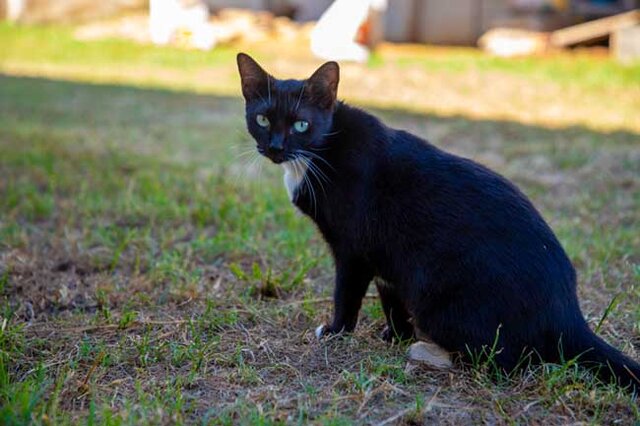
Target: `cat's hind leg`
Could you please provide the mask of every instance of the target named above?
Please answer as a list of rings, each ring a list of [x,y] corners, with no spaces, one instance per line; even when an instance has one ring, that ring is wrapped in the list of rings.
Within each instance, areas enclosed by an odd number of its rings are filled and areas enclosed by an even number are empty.
[[[386,318],[387,322],[387,326],[383,332],[382,337],[384,340],[390,342],[394,340],[407,340],[415,337],[414,330],[409,313],[393,285],[376,277],[375,282]]]

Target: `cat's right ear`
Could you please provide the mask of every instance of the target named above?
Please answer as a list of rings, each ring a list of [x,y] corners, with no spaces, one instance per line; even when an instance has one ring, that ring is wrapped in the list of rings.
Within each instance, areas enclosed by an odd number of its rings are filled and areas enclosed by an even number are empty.
[[[255,60],[245,53],[239,53],[237,56],[237,62],[239,73],[241,78],[242,92],[246,101],[250,101],[259,98],[268,98],[270,87],[272,77],[264,70],[260,66]]]
[[[314,72],[314,74],[306,81],[305,85],[311,95],[312,101],[322,108],[331,109],[335,105],[339,80],[339,65],[335,62],[331,61],[324,64]]]

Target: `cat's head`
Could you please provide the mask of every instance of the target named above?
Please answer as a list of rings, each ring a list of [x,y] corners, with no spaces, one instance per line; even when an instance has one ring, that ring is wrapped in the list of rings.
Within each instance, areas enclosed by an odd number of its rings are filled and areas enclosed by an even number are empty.
[[[258,151],[276,163],[280,163],[294,159],[303,152],[321,148],[331,130],[333,113],[336,105],[337,90],[339,79],[339,65],[334,62],[327,62],[315,71],[311,77],[306,80],[280,80],[276,79],[263,70],[257,62],[242,52],[236,57],[242,84],[242,92],[246,102],[246,117],[248,130],[257,143]]]

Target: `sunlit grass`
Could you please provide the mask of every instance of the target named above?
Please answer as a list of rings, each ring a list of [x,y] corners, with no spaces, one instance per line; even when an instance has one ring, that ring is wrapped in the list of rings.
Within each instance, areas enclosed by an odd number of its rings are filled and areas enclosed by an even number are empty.
[[[390,108],[410,109],[415,112],[489,119],[506,119],[555,127],[580,125],[599,130],[630,130],[640,133],[637,117],[640,107],[640,64],[622,65],[605,55],[586,51],[553,53],[545,56],[521,58],[496,58],[475,49],[466,48],[384,45],[372,57],[367,65],[344,64],[340,94],[348,100]],[[171,47],[159,47],[112,39],[93,41],[77,41],[72,27],[31,27],[0,23],[0,71],[16,75],[44,76],[89,82],[122,84],[237,96],[239,83],[234,59],[238,49],[250,51],[272,72],[279,76],[300,78],[310,74],[320,62],[310,55],[306,41],[302,40],[295,44],[280,41],[235,47],[219,46],[208,52]]]
[[[538,56],[507,58],[491,56],[475,49],[460,48],[456,49],[446,48],[432,48],[414,55],[409,52],[403,55],[398,55],[396,61],[402,66],[419,65],[430,71],[444,71],[458,73],[474,71],[479,72],[489,72],[496,71],[533,79],[532,82],[547,80],[591,90],[605,89],[609,87],[640,87],[640,63],[630,64],[622,64],[613,60],[602,52],[598,56],[588,51],[579,51],[572,54],[554,53],[544,56]]]

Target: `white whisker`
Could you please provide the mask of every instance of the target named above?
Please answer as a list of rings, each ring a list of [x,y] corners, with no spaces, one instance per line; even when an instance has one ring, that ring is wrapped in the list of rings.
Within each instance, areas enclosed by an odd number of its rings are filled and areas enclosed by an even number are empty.
[[[257,174],[258,186],[260,186],[261,187],[263,182],[262,177],[262,173],[264,162],[264,157],[261,155],[257,155],[258,161],[257,160],[258,168]]]
[[[254,170],[257,162],[260,160],[260,156],[256,150],[252,148],[252,150],[244,152],[241,155],[237,156],[235,163],[239,165],[241,170],[246,170],[246,174],[239,171],[234,171],[232,174],[234,175],[233,182],[235,186],[240,182],[242,178],[248,175],[252,174],[252,170]]]
[[[336,170],[324,159],[316,154],[303,150],[297,150],[296,152],[299,158],[303,159],[309,171],[309,175],[307,184],[312,186],[311,178],[313,178],[320,186],[323,193],[326,198],[327,192],[324,183],[330,184],[331,180],[320,166],[313,161],[314,158],[320,160],[325,164],[332,170]]]
[[[309,151],[301,151],[305,154],[308,155],[313,158],[323,162],[325,164],[332,170],[335,171],[335,170],[331,164],[329,162],[319,155]]]
[[[308,159],[301,156],[296,156],[296,164],[299,164],[303,172],[302,178],[302,182],[299,189],[305,188],[308,194],[313,207],[314,213],[314,217],[318,216],[317,215],[317,210],[316,205],[315,192],[312,183],[309,178],[309,174],[304,171],[305,166],[308,172],[309,169],[308,164]]]
[[[317,173],[317,166],[315,165],[310,161],[308,161],[308,165],[310,173],[312,174],[317,181],[321,188],[324,195],[326,196],[326,191],[321,179],[320,178]]]
[[[304,151],[297,151],[300,157],[305,159],[309,169],[311,170],[314,176],[322,186],[323,179],[327,183],[331,182],[326,174],[321,169],[317,164],[313,163],[312,159],[306,156]],[[323,189],[324,191],[324,186]]]
[[[317,154],[314,153],[309,151],[303,150],[296,151],[304,155],[313,159],[316,159],[320,161],[333,171],[335,171],[334,167],[325,159]]]
[[[301,172],[299,169],[300,165],[297,158],[292,159],[292,163],[294,171],[295,178],[297,182],[301,182],[302,180]],[[291,197],[294,202],[297,197],[297,196],[302,189],[302,183],[299,183],[297,188],[295,188],[292,192]]]
[[[244,158],[248,156],[257,155],[257,152],[255,148],[251,148],[253,149],[244,150],[246,151],[241,152],[235,156],[235,160],[239,160]]]
[[[303,85],[299,94],[298,99],[295,108],[295,112],[297,112],[303,95],[305,87],[303,83]]]
[[[314,169],[314,174],[320,179],[325,181],[327,183],[331,182],[330,181],[328,177],[320,168],[320,167],[311,161],[309,163],[310,168]]]
[[[304,179],[305,179],[310,190],[310,194],[312,199],[314,212],[314,218],[317,217],[317,200],[315,191],[308,175],[305,172]],[[303,160],[307,165],[307,167],[309,163],[309,159],[304,158]]]
[[[267,78],[268,88],[268,93],[269,107],[271,104],[271,78],[268,74]]]
[[[258,90],[255,91],[255,92],[261,100],[264,103],[268,105],[270,105],[270,101],[268,104],[262,95],[260,94]]]

